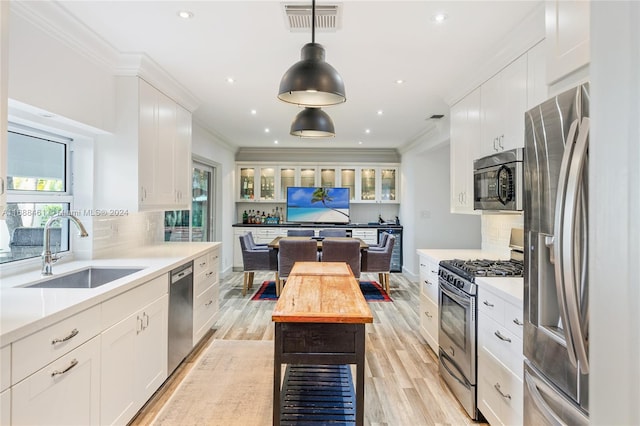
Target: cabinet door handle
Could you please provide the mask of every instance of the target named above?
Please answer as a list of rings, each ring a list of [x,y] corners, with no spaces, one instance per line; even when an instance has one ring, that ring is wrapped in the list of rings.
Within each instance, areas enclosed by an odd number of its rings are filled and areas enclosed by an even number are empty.
[[[504,150],[503,142],[504,138],[504,135],[501,135],[498,140],[498,144],[500,149],[503,150]]]
[[[147,312],[143,313],[143,318],[145,319],[145,323],[143,329],[144,329],[148,328],[149,324],[149,316],[145,313]]]
[[[73,359],[67,367],[61,370],[56,370],[51,373],[51,377],[55,377],[55,376],[64,374],[76,366],[78,363],[77,359]]]
[[[493,147],[494,151],[498,151],[497,147],[496,146],[497,138],[494,138],[493,143]]]
[[[501,390],[500,384],[498,383],[497,382],[494,386],[494,387],[497,391],[503,398],[511,400],[511,395],[509,394],[504,394]]]
[[[68,335],[62,338],[54,338],[51,342],[52,345],[68,341],[74,337],[79,334],[79,333],[78,329],[74,328]]]
[[[428,285],[432,286],[434,284],[430,282],[431,281],[425,280],[423,281]]]
[[[139,334],[143,329],[143,322],[139,315],[138,317],[137,315],[136,334]]]
[[[487,306],[488,307],[494,307],[495,305],[485,300],[484,302],[483,300],[483,304]]]
[[[511,339],[502,335],[499,331],[495,331],[494,334],[497,337],[502,340],[510,343],[511,341]]]
[[[425,311],[426,312],[424,312],[427,317],[429,318],[433,318],[433,317],[430,313]]]
[[[513,324],[514,323],[519,326],[523,326],[525,324],[518,319],[519,318],[514,318],[513,320]]]

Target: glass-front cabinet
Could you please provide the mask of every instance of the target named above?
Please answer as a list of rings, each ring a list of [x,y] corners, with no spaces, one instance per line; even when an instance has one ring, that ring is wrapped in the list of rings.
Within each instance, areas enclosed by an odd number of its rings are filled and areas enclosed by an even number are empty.
[[[350,189],[350,201],[356,203],[399,203],[399,179],[398,172],[399,168],[394,165],[389,166],[373,165],[348,166],[342,167],[338,165],[290,165],[258,164],[252,165],[238,164],[237,169],[238,183],[237,202],[275,202],[282,203],[286,202],[287,188],[294,186],[331,188],[336,187],[345,187]]]

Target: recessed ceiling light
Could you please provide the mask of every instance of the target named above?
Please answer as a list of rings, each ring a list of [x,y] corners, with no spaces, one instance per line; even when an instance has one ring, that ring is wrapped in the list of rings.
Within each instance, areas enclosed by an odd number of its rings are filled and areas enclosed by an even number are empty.
[[[396,84],[401,85],[402,83],[403,85],[405,81],[402,79],[398,79],[397,81],[396,79]]]
[[[182,10],[177,13],[179,17],[185,19],[189,19],[193,18],[194,14],[190,11]]]
[[[433,15],[431,19],[435,22],[437,23],[441,23],[445,21],[448,17],[449,16],[445,13],[437,13]]]
[[[274,144],[278,144],[279,143],[277,139],[276,141],[275,139]]]
[[[269,128],[265,128],[264,132],[265,130],[265,133],[269,133],[270,131],[270,129]]]
[[[230,84],[234,83],[236,81],[231,77],[227,77],[226,81]]]
[[[358,144],[361,145],[362,145],[363,142],[362,141],[358,141]]]
[[[378,110],[377,113],[377,115],[383,115],[383,110]]]
[[[365,133],[368,134],[370,134],[371,130],[370,132],[370,129],[365,129]]]
[[[256,115],[257,113],[258,112],[254,109],[252,109],[251,112],[252,115]]]

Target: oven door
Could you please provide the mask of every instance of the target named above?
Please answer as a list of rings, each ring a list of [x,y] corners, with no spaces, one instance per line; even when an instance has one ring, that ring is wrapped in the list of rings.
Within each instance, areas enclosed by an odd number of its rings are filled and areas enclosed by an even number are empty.
[[[457,367],[459,371],[463,374],[470,384],[476,385],[476,298],[458,289],[442,279],[439,279],[439,347]]]

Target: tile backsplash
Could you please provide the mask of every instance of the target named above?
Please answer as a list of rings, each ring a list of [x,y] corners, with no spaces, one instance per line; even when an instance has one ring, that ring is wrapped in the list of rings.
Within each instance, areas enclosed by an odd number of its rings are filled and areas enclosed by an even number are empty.
[[[116,256],[124,250],[142,246],[163,241],[164,229],[164,212],[140,212],[118,217],[102,217],[93,219],[92,257],[96,258]]]
[[[482,249],[500,252],[506,257],[509,257],[509,247],[511,228],[524,228],[524,219],[523,214],[483,214],[481,218]]]

